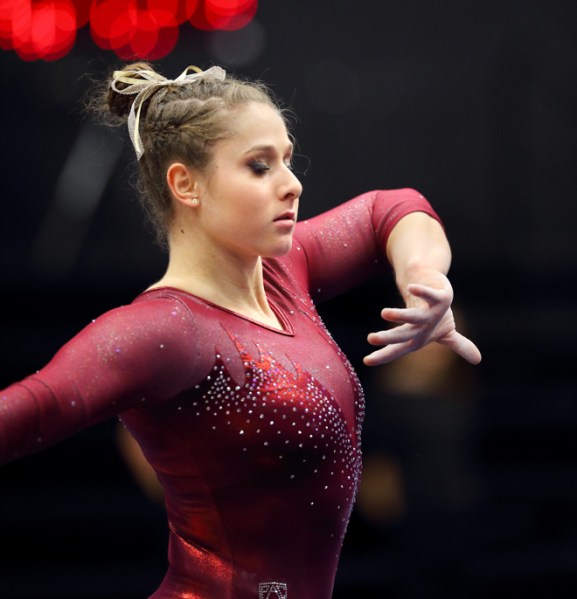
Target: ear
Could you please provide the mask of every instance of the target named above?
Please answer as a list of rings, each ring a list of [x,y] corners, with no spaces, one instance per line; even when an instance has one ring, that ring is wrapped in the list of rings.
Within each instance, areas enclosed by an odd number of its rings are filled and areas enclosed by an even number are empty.
[[[197,198],[197,181],[193,170],[182,163],[176,162],[167,167],[166,178],[167,184],[174,198],[179,202],[190,205],[193,198]]]

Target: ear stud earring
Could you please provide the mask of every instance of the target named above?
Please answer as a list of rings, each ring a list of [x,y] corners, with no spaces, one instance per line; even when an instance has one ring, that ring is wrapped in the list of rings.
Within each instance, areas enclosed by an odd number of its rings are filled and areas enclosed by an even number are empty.
[[[195,206],[199,204],[199,199],[195,197],[192,197],[190,201],[193,206]]]

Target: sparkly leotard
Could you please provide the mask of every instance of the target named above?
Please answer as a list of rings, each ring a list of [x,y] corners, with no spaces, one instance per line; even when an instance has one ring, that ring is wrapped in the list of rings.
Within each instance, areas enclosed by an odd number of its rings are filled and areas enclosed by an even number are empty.
[[[408,212],[423,211],[437,218],[426,200],[413,190],[372,191],[318,217],[298,224],[291,252],[282,258],[264,260],[265,288],[271,306],[282,325],[282,330],[266,326],[185,292],[167,287],[144,292],[131,304],[103,314],[64,346],[42,370],[0,393],[0,460],[5,461],[35,451],[91,424],[117,414],[138,441],[163,486],[170,531],[168,571],[153,599],[329,599],[332,591],[342,541],[353,504],[361,468],[360,431],[363,415],[363,394],[353,370],[319,319],[312,300],[330,297],[383,270],[385,244],[392,226]]]

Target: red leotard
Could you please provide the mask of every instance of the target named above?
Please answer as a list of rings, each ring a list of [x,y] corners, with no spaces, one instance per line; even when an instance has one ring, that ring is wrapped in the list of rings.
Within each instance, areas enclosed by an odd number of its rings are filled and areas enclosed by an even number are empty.
[[[383,268],[386,239],[395,223],[408,212],[423,211],[437,218],[427,201],[414,190],[369,192],[324,214],[298,224],[291,252],[281,258],[264,260],[265,288],[269,302],[282,324],[282,330],[266,326],[180,290],[165,287],[143,293],[131,304],[103,314],[67,343],[41,371],[0,392],[0,461],[27,454],[101,420],[117,414],[136,438],[163,486],[170,531],[169,570],[153,599],[328,599],[331,595],[340,551],[361,470],[360,433],[363,416],[363,395],[352,368],[320,320],[312,302],[345,291]]]

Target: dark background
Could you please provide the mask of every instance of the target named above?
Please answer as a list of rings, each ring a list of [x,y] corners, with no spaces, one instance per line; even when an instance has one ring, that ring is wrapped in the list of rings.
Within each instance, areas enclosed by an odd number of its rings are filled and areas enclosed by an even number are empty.
[[[577,253],[575,238],[577,163],[577,4],[572,0],[463,1],[262,1],[253,24],[235,33],[208,33],[183,27],[176,51],[155,64],[168,77],[176,77],[188,64],[220,64],[237,73],[264,79],[299,116],[294,128],[300,153],[309,158],[300,216],[311,216],[371,188],[415,187],[427,196],[444,220],[455,255],[451,274],[461,326],[477,343],[485,356],[481,366],[452,365],[449,379],[467,383],[450,385],[430,397],[387,387],[388,365],[376,372],[361,365],[366,334],[379,325],[378,309],[398,300],[390,281],[375,281],[321,307],[326,322],[357,368],[367,391],[367,455],[383,456],[389,496],[397,497],[396,509],[380,510],[378,518],[356,508],[348,531],[334,597],[574,597],[577,592],[577,413],[574,360],[577,317],[574,294]],[[0,388],[42,366],[62,343],[102,311],[127,302],[163,272],[164,258],[143,219],[131,185],[135,160],[125,132],[100,129],[83,114],[82,103],[90,84],[119,62],[112,53],[99,50],[83,29],[72,52],[58,62],[22,62],[13,52],[1,51],[2,199],[0,205],[0,273],[2,284]],[[2,467],[0,478],[0,598],[144,598],[157,587],[165,567],[165,525],[162,508],[141,490],[118,453],[116,422],[106,422],[41,453]]]

